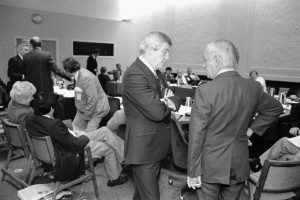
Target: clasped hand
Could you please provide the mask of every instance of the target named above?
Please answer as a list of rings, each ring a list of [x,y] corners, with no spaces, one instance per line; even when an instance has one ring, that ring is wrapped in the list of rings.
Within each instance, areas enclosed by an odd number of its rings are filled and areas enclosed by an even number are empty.
[[[201,176],[190,178],[192,177],[187,176],[187,183],[189,188],[191,188],[195,189],[200,188],[202,184],[201,180]]]

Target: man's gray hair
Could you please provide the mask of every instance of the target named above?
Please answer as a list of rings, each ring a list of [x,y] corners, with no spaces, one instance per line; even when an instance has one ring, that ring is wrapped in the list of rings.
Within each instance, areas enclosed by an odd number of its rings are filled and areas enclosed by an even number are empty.
[[[17,52],[20,52],[23,46],[29,47],[29,45],[25,43],[22,43],[18,45],[17,48]]]
[[[33,99],[33,95],[36,93],[36,89],[33,84],[27,81],[16,81],[13,86],[11,91],[10,92],[10,96],[12,100],[18,103],[26,105],[29,105],[30,101]]]
[[[237,69],[239,61],[239,55],[238,50],[232,42],[224,39],[220,39],[208,44],[212,50],[215,55],[221,56],[223,63],[223,68],[230,68]]]
[[[161,32],[155,31],[153,32],[149,32],[143,39],[139,46],[140,55],[141,54],[145,54],[147,50],[148,49],[152,48],[156,50],[158,49],[165,43],[169,44],[171,46],[172,44],[171,39],[165,34]]]

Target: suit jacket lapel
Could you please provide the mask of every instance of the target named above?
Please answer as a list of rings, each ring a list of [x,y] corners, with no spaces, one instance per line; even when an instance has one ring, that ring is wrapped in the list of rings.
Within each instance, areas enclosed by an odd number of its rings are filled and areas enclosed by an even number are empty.
[[[154,89],[154,90],[160,97],[161,99],[162,97],[159,80],[156,77],[152,72],[141,60],[137,58],[136,61],[141,70],[143,71],[149,81],[150,85],[150,87]]]

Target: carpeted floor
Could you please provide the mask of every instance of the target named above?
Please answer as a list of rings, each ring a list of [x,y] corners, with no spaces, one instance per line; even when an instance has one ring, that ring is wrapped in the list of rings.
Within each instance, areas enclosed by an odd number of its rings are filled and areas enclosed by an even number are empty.
[[[100,200],[131,200],[134,192],[135,187],[132,175],[128,172],[129,181],[123,185],[111,187],[107,187],[107,178],[104,167],[103,163],[101,163],[96,166],[95,171],[97,179],[97,183],[100,195]],[[184,177],[186,176],[183,173],[172,170],[167,166],[169,165],[165,165],[162,169],[159,184],[160,182],[160,188],[161,200],[173,200],[179,199],[179,189],[185,185],[185,180],[179,181],[181,182],[174,181],[173,185],[168,185],[168,175],[172,175]],[[67,197],[61,199],[68,200],[91,200],[96,199],[92,184],[92,181],[86,183],[75,186],[69,189],[72,193],[72,196]],[[4,182],[0,182],[0,200],[17,200],[19,199],[17,195],[18,188],[13,184],[11,183],[9,178],[7,177]],[[13,171],[19,176],[22,176],[25,165],[25,159],[23,159],[18,161],[14,161],[11,166]],[[194,191],[190,190],[184,194],[185,200],[195,200],[197,199],[196,195]],[[6,160],[7,151],[2,151],[0,154],[0,169],[2,169]]]

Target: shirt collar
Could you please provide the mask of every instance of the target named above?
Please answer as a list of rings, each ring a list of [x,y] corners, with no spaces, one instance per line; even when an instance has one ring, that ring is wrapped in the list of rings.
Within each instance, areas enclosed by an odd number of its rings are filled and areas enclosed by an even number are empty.
[[[79,70],[75,72],[74,78],[77,82],[78,80],[78,78]]]
[[[156,74],[154,70],[150,64],[141,56],[139,56],[139,58],[149,69],[156,77]]]
[[[231,68],[227,68],[220,70],[216,75],[217,77],[220,73],[221,74],[225,72],[231,71],[235,71],[235,69]]]
[[[23,55],[22,57],[19,53],[18,55],[23,61]]]

